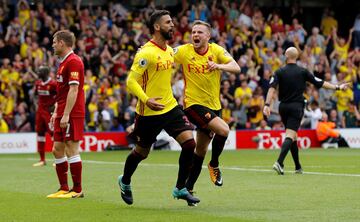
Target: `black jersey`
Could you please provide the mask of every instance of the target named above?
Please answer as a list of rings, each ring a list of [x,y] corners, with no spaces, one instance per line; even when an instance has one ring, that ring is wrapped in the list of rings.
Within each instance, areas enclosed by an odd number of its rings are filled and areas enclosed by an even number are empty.
[[[270,87],[276,88],[277,86],[279,87],[278,92],[279,90],[279,98],[280,102],[288,103],[291,102],[303,102],[304,98],[303,94],[306,88],[306,82],[309,82],[313,84],[318,88],[322,88],[324,81],[316,77],[306,69],[299,66],[293,63],[290,63],[285,66],[276,70],[274,74],[270,80]]]

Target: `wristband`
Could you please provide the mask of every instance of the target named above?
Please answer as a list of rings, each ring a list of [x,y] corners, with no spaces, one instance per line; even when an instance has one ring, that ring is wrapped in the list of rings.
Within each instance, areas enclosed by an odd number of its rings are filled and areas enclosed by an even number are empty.
[[[265,103],[264,105],[269,107],[271,105],[269,103]]]

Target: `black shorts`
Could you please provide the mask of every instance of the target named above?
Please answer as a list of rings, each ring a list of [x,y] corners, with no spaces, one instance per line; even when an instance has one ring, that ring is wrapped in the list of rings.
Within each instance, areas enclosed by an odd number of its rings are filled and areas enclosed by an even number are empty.
[[[220,116],[220,110],[213,110],[201,105],[192,105],[184,110],[184,111],[186,115],[193,124],[196,125],[197,129],[198,130],[202,131],[207,134],[210,135],[211,131],[207,128],[208,123],[213,119],[219,116]]]
[[[149,116],[143,116],[136,114],[135,119],[135,125],[134,130],[129,136],[136,141],[138,145],[144,148],[149,148],[156,140],[157,135],[164,129],[169,135],[175,138],[182,132],[188,130],[193,130],[194,128],[192,124],[191,124],[180,106],[177,106],[165,114]]]
[[[301,121],[303,117],[304,113],[304,103],[298,102],[291,102],[289,103],[280,103],[279,110],[280,115],[283,123],[284,123],[286,129],[291,129],[295,131],[299,129]]]

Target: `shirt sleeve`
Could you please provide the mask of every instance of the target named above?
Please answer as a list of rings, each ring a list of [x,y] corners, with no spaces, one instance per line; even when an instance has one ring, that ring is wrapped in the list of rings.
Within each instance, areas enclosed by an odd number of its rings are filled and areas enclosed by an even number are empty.
[[[269,82],[270,86],[270,87],[275,88],[278,86],[279,81],[278,77],[279,73],[278,75],[278,71],[279,70],[275,71],[272,77],[271,77]]]
[[[130,69],[130,71],[134,72],[138,74],[143,75],[144,73],[147,69],[149,65],[149,57],[144,51],[140,49],[140,51],[136,54],[132,65]]]
[[[139,82],[142,78],[142,77],[148,68],[149,64],[149,59],[144,52],[140,50],[135,56],[134,61],[132,65],[126,82],[128,90],[133,94],[138,97],[138,99],[145,103],[149,98],[144,91],[139,83]]]
[[[218,59],[220,64],[226,64],[232,61],[233,59],[229,52],[225,49],[222,47],[218,45],[216,45],[216,50]]]
[[[79,85],[80,83],[80,74],[82,69],[82,65],[80,61],[78,60],[72,59],[74,60],[69,61],[69,64],[68,62],[67,67],[69,75],[69,80],[68,84],[70,85],[74,84]]]
[[[306,80],[307,81],[313,84],[314,85],[316,86],[314,87],[321,88],[323,86],[324,82],[322,79],[316,77],[311,73],[307,70],[305,70],[305,74]]]
[[[176,47],[172,50],[174,50],[174,62],[177,64],[182,64],[183,61],[182,56],[182,49],[183,47],[181,46],[177,46],[179,47]]]
[[[126,81],[127,87],[127,89],[133,94],[138,97],[138,99],[144,103],[146,103],[146,102],[149,98],[144,91],[138,82],[139,79],[141,79],[142,75],[132,71],[131,70]]]

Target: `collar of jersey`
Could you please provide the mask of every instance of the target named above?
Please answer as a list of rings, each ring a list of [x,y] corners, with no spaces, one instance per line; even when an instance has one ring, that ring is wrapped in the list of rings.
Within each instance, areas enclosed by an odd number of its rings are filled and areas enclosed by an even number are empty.
[[[42,80],[42,85],[45,85],[51,81],[51,80],[50,76],[45,82],[43,81]]]
[[[167,46],[164,48],[163,48],[157,44],[157,43],[152,40],[149,40],[150,42],[159,48],[164,51],[166,51],[167,47]]]
[[[194,48],[194,50],[198,55],[203,56],[208,52],[210,46],[209,43],[205,52],[200,54],[201,53],[198,53]]]
[[[73,50],[71,50],[71,51],[62,58],[61,57],[60,63],[64,62],[69,55],[73,53]]]

